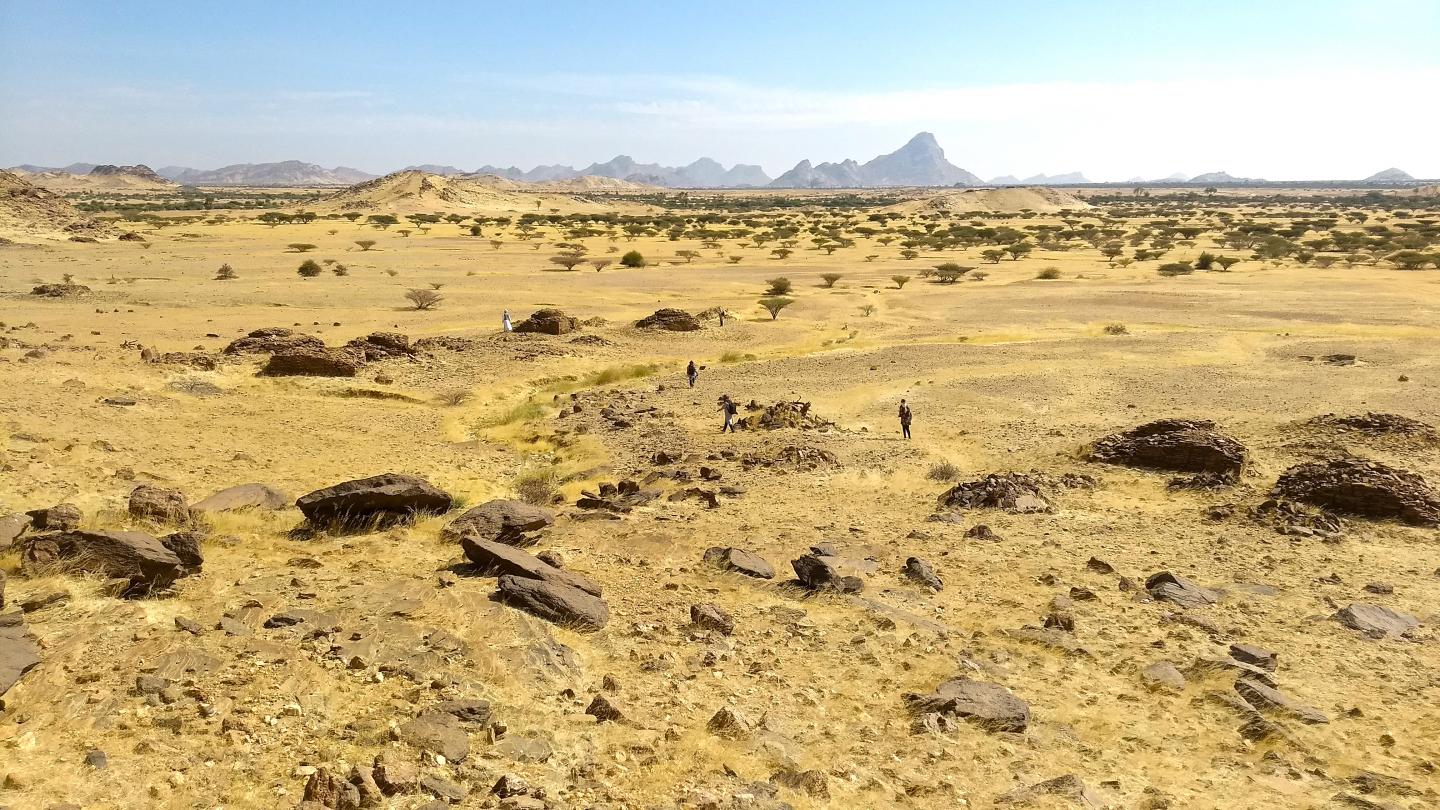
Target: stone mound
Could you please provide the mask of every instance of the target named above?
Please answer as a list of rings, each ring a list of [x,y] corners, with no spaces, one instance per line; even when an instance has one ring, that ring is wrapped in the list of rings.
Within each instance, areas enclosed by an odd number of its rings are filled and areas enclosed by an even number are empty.
[[[747,453],[739,459],[746,470],[755,467],[786,467],[804,471],[812,471],[821,469],[836,468],[842,466],[837,456],[828,450],[808,446],[788,445],[772,456],[756,453]]]
[[[345,528],[365,528],[371,526],[382,526],[413,520],[416,515],[427,513],[443,513],[451,509],[452,496],[423,479],[412,475],[389,473],[346,482],[312,492],[297,499],[296,505],[312,525],[335,525]]]
[[[1279,477],[1271,495],[1305,502],[1341,513],[1386,519],[1395,519],[1411,525],[1440,527],[1440,498],[1419,475],[1376,462],[1354,458],[1307,462],[1290,468]]]
[[[701,328],[699,320],[694,316],[682,310],[670,308],[663,308],[656,311],[651,315],[636,322],[636,327],[659,329],[670,331],[695,331]]]
[[[344,348],[360,354],[366,362],[388,359],[413,357],[418,350],[412,345],[408,336],[398,333],[376,332],[362,338],[357,338],[346,343]]]
[[[578,319],[565,315],[561,310],[548,308],[535,311],[530,317],[514,326],[514,332],[547,334],[552,335],[564,335],[579,329]]]
[[[1326,539],[1336,539],[1344,532],[1344,524],[1340,517],[1328,511],[1281,499],[1270,498],[1251,510],[1251,517],[1257,522],[1271,525],[1281,534],[1300,536],[1316,536]]]
[[[1050,491],[1055,487],[1072,488],[1093,488],[1097,483],[1088,476],[1069,474],[1057,478],[1035,473],[1013,473],[991,474],[977,480],[958,483],[938,497],[938,504],[943,509],[993,508],[1020,514],[1048,512],[1053,510]]]
[[[825,429],[833,427],[834,423],[825,420],[811,413],[811,403],[796,401],[781,401],[765,407],[757,413],[738,419],[736,423],[737,427],[748,430],[807,429]]]
[[[324,343],[320,338],[296,332],[292,329],[284,327],[269,327],[251,331],[247,336],[233,341],[223,350],[225,354],[273,353],[286,350],[303,348],[324,349]]]
[[[32,289],[31,294],[35,296],[56,298],[71,297],[87,294],[92,291],[88,286],[66,282],[68,283],[39,284]]]
[[[1089,457],[1093,461],[1129,466],[1223,476],[1232,482],[1238,478],[1247,460],[1247,449],[1236,440],[1218,431],[1214,423],[1206,420],[1164,419],[1145,424],[1099,439],[1091,449]]]
[[[1429,442],[1440,440],[1440,436],[1431,425],[1411,418],[1395,414],[1368,412],[1362,415],[1346,415],[1326,414],[1314,417],[1304,422],[1306,426],[1340,432],[1356,432],[1375,437],[1407,437],[1419,439]]]
[[[418,339],[413,345],[419,351],[434,353],[440,350],[463,352],[476,348],[479,344],[479,340],[458,336],[443,335]]]
[[[318,348],[308,347],[294,348],[278,351],[272,355],[260,372],[261,376],[308,376],[331,377],[354,377],[365,363],[364,355],[356,349],[333,349],[322,346]]]

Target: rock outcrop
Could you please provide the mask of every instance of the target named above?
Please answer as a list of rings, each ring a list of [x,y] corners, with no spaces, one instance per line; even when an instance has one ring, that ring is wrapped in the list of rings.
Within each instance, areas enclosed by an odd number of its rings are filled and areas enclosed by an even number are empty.
[[[701,328],[699,320],[693,315],[682,310],[670,308],[663,308],[636,322],[636,327],[647,329],[659,329],[667,331],[695,331]]]
[[[523,501],[507,499],[499,499],[489,501],[466,511],[443,529],[440,536],[444,539],[454,541],[464,537],[488,540],[508,545],[519,546],[529,545],[536,541],[532,535],[554,524],[555,514],[547,509]]]
[[[268,327],[255,330],[227,345],[223,353],[230,355],[260,353],[272,353],[294,349],[324,349],[324,343],[319,337],[298,333],[288,327]]]
[[[1247,450],[1241,443],[1219,431],[1212,421],[1166,419],[1152,422],[1101,439],[1094,444],[1089,454],[1091,461],[1171,471],[1210,474],[1231,482],[1237,480],[1247,460]]]
[[[575,331],[580,327],[578,319],[568,316],[560,309],[539,309],[529,317],[514,326],[514,332],[547,334],[552,335],[563,335]]]
[[[302,347],[279,350],[271,356],[260,372],[261,376],[306,376],[329,377],[355,377],[366,361],[363,352],[351,348],[338,349],[323,347]]]
[[[596,631],[605,627],[609,619],[609,609],[605,602],[594,594],[559,582],[518,576],[504,575],[499,578],[497,600],[526,611],[552,622],[584,632]]]
[[[191,572],[176,553],[155,537],[141,532],[117,531],[88,531],[77,530],[34,535],[25,542],[24,561],[27,568],[57,565],[67,570],[97,574],[110,578],[128,580],[129,584],[124,590],[126,596],[141,595],[164,588]]]

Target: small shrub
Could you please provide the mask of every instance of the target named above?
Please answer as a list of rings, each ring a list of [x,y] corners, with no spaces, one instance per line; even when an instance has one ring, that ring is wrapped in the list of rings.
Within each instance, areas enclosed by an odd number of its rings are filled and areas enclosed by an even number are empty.
[[[347,265],[337,263],[331,268],[333,275],[340,277],[348,276],[349,272]]]
[[[321,275],[323,271],[321,265],[313,260],[306,260],[297,268],[297,273],[304,278],[312,278]]]
[[[1043,280],[1052,280],[1061,278],[1061,274],[1058,268],[1054,267],[1046,267],[1037,273],[1035,278]]]
[[[792,283],[787,277],[777,277],[767,281],[768,287],[766,294],[770,296],[783,296],[789,293],[792,288]]]
[[[1117,336],[1129,334],[1128,329],[1124,324],[1109,324],[1104,327],[1105,334]]]
[[[429,310],[435,307],[443,300],[443,296],[433,290],[419,289],[411,289],[406,292],[404,297],[411,302],[417,311]]]
[[[895,282],[897,289],[903,289],[906,283],[911,280],[911,277],[907,275],[894,275],[890,277],[893,282]]]
[[[465,389],[457,389],[441,393],[435,398],[439,404],[451,407],[459,406],[470,400],[472,395],[470,391]]]
[[[522,500],[535,505],[545,505],[551,503],[556,493],[557,476],[552,468],[525,473],[516,479],[516,492]]]
[[[303,253],[315,250],[317,246],[313,244],[303,243],[291,243],[286,246],[293,252]]]
[[[360,247],[362,251],[369,251],[378,243],[374,240],[364,239],[366,240],[357,240],[353,243]]]
[[[877,307],[872,304],[867,304],[860,307],[860,311],[864,317],[869,317],[877,311]]]
[[[224,263],[216,272],[215,280],[233,280],[239,277],[235,271],[228,263]]]
[[[1157,270],[1160,275],[1170,277],[1190,274],[1194,272],[1194,267],[1188,262],[1172,262],[1161,265]]]
[[[946,482],[955,480],[959,478],[961,474],[960,468],[954,464],[948,461],[943,461],[932,465],[926,474],[926,478],[933,481],[942,482]]]
[[[640,252],[635,250],[631,250],[623,255],[620,260],[620,264],[625,267],[636,268],[640,268],[646,266],[646,260]]]
[[[826,288],[833,288],[836,282],[837,282],[843,277],[842,274],[834,273],[825,273],[820,276],[824,283],[823,286]]]

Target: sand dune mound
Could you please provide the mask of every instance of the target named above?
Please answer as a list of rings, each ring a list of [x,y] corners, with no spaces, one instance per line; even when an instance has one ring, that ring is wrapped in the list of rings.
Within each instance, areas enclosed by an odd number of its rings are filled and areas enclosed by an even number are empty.
[[[83,215],[62,197],[47,189],[38,186],[12,173],[0,171],[0,231],[28,234],[43,234],[47,233],[97,236],[108,235],[111,228]]]
[[[996,189],[972,189],[948,191],[924,198],[906,201],[889,207],[885,210],[906,214],[925,213],[980,213],[984,212],[1011,213],[1027,210],[1044,213],[1049,213],[1067,210],[1087,209],[1092,207],[1071,193],[1051,188],[1024,187]]]
[[[556,209],[562,212],[586,212],[606,210],[610,205],[555,194],[537,193],[518,183],[490,175],[450,177],[406,170],[355,185],[322,200],[318,205],[329,209],[342,210],[406,212],[525,212]]]

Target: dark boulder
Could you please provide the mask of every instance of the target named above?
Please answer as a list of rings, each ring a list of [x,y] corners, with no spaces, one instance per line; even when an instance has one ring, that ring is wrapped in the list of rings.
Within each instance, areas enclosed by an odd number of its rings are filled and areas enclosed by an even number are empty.
[[[689,313],[682,310],[671,308],[663,308],[636,322],[637,328],[660,329],[668,331],[695,331],[700,329],[701,325],[698,319]]]
[[[17,610],[7,613],[0,613],[0,709],[4,708],[3,696],[27,672],[40,662],[38,645],[28,632],[23,621],[23,614]]]
[[[690,606],[690,617],[692,627],[703,630],[713,630],[727,636],[733,634],[735,623],[733,617],[714,603],[701,603]]]
[[[601,586],[588,577],[550,565],[524,550],[500,543],[466,536],[461,539],[462,548],[466,556],[476,567],[485,572],[540,580],[557,583],[599,596],[602,592]]]
[[[88,286],[67,282],[63,283],[43,284],[35,286],[30,293],[35,296],[58,298],[83,295],[92,292]]]
[[[525,320],[514,326],[514,332],[537,333],[555,335],[564,335],[579,329],[579,321],[575,318],[565,315],[560,309],[539,309]]]
[[[290,505],[292,501],[288,495],[277,489],[261,483],[246,483],[221,490],[194,504],[191,509],[200,512],[225,512],[249,509],[266,510],[280,510]]]
[[[1237,480],[1247,460],[1247,450],[1241,443],[1219,431],[1213,422],[1202,420],[1164,419],[1138,426],[1123,432],[1104,437],[1095,443],[1090,452],[1091,461],[1154,469],[1215,475],[1231,482]]]
[[[708,548],[704,553],[703,561],[723,570],[761,579],[773,579],[775,574],[772,566],[762,558],[755,554],[735,547],[717,547]]]
[[[30,516],[19,514],[0,515],[0,553],[9,548],[15,540],[19,538],[31,524]]]
[[[304,347],[281,350],[273,354],[259,373],[263,376],[308,376],[331,377],[355,377],[365,362],[364,355],[352,349],[334,349],[323,347]]]
[[[296,333],[293,329],[282,327],[270,327],[252,331],[245,337],[233,341],[224,349],[224,353],[229,355],[258,353],[272,354],[277,352],[295,349],[324,349],[324,343],[319,337]]]
[[[906,578],[920,585],[939,591],[943,589],[943,583],[930,565],[918,557],[908,557],[902,571]]]
[[[609,619],[609,610],[605,602],[594,594],[556,581],[506,575],[499,577],[497,600],[526,611],[549,621],[583,632],[596,631],[605,627]]]
[[[130,493],[128,504],[128,512],[135,518],[163,524],[183,525],[190,522],[190,508],[186,498],[181,491],[141,484]]]
[[[550,510],[519,500],[498,499],[489,501],[466,511],[443,529],[441,535],[443,539],[453,541],[465,536],[518,546],[531,544],[535,541],[530,535],[553,524],[555,515]]]
[[[182,531],[160,537],[160,542],[177,556],[186,570],[186,575],[199,572],[203,565],[203,555],[201,549],[201,543],[205,537],[204,533],[193,531]]]
[[[868,567],[865,563],[836,555],[817,553],[813,551],[792,560],[792,566],[800,582],[807,588],[813,590],[831,590],[843,593],[858,593],[864,589],[863,573],[868,573]]]
[[[367,478],[349,481],[312,492],[299,498],[296,505],[312,525],[354,529],[408,522],[420,514],[444,513],[451,508],[452,496],[423,479],[413,475],[387,473]]]
[[[57,564],[69,570],[98,574],[113,579],[126,579],[130,583],[123,595],[136,596],[167,587],[177,579],[191,573],[178,555],[153,536],[139,532],[117,531],[76,531],[40,534],[27,539],[24,560],[27,567]]]
[[[1440,499],[1421,476],[1377,462],[1354,457],[1303,463],[1290,468],[1279,477],[1272,495],[1304,502],[1340,513],[1401,521],[1408,524],[1431,527],[1440,526]]]

